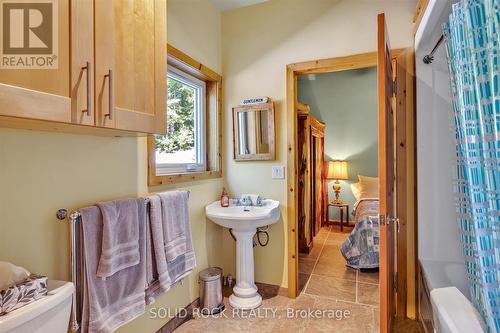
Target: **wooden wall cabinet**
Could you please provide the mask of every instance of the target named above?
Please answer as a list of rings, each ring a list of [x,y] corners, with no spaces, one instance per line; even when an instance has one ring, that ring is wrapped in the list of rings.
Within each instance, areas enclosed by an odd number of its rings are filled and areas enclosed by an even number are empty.
[[[57,128],[57,123],[89,126],[93,128],[103,128],[119,130],[125,136],[129,131],[131,135],[161,133],[166,130],[166,8],[166,0],[101,0],[97,1],[83,0],[59,0],[58,5],[58,23],[59,65],[58,69],[0,69],[0,116],[57,122],[47,128]],[[70,132],[77,129],[73,127],[67,127]]]
[[[70,26],[70,0],[61,0],[56,2],[58,15],[58,69],[18,69],[0,68],[0,116],[9,116],[68,123],[71,122],[71,96],[70,69],[72,65],[70,48],[71,43]]]
[[[325,124],[310,115],[310,111],[309,106],[300,103],[297,111],[298,143],[298,155],[299,159],[298,174],[298,241],[299,251],[303,253],[309,253],[313,246],[313,241],[314,237],[319,231],[323,224],[326,197],[324,189],[324,136]]]

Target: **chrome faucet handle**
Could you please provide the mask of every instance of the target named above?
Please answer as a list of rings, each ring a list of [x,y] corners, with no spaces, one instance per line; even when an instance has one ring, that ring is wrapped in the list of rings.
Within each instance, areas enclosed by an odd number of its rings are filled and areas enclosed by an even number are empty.
[[[240,200],[240,204],[244,206],[250,206],[251,204],[251,199],[248,197],[241,197]]]

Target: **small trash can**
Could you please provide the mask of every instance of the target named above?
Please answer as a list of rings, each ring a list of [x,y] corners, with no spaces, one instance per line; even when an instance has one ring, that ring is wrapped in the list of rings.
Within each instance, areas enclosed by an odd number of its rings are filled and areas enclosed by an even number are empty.
[[[216,314],[224,310],[222,290],[222,269],[218,267],[212,267],[204,270],[199,273],[200,293],[200,306],[202,314]]]

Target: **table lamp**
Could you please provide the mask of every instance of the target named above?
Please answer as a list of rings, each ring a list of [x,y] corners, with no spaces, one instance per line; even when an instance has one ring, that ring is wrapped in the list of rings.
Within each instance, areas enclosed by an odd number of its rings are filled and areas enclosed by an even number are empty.
[[[347,161],[343,160],[334,160],[332,161],[328,161],[327,179],[331,179],[335,180],[333,185],[333,189],[335,194],[335,200],[332,202],[335,204],[342,204],[343,202],[339,197],[341,188],[339,180],[347,180],[348,178],[347,165]]]

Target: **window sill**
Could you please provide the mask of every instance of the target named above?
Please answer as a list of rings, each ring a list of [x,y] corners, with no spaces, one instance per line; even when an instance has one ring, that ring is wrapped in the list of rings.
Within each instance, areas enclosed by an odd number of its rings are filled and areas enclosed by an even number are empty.
[[[196,172],[175,174],[155,175],[151,175],[148,178],[148,185],[153,186],[173,184],[179,183],[196,181],[210,179],[222,178],[222,171],[205,171],[203,172]]]

